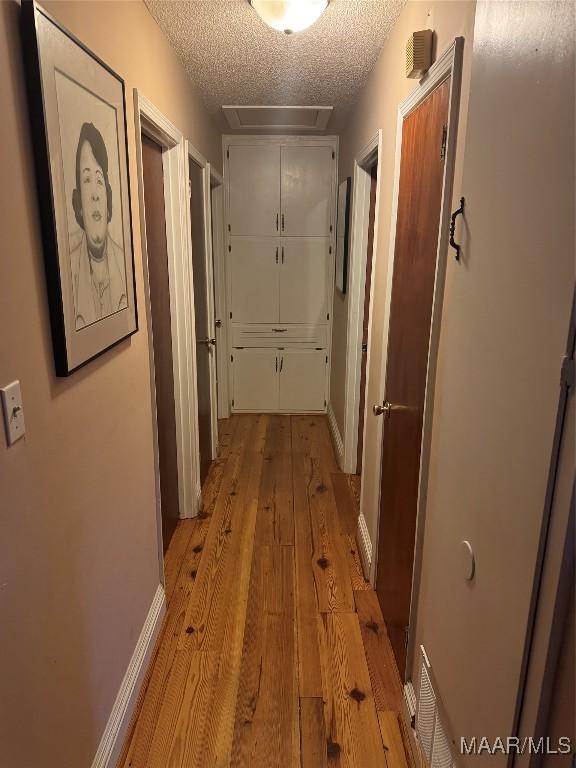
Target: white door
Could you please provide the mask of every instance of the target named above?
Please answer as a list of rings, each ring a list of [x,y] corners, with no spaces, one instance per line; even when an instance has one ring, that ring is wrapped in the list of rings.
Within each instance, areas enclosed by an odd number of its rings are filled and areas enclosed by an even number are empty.
[[[228,162],[229,186],[229,216],[230,234],[252,236],[272,236],[279,233],[280,195],[280,146],[230,146]]]
[[[280,238],[242,238],[232,237],[230,243],[230,249],[227,255],[231,285],[231,305],[232,319],[234,323],[277,323],[279,318],[279,296]]]
[[[217,383],[218,419],[228,418],[229,412],[228,379],[227,326],[226,319],[228,313],[227,308],[226,294],[223,207],[224,187],[220,184],[212,189],[211,194],[213,258],[214,275],[215,323]]]
[[[292,350],[278,350],[279,360],[280,388],[279,410],[284,411],[323,411],[325,407],[325,393],[327,364],[325,350],[306,350],[290,349]]]
[[[327,299],[330,270],[329,238],[283,238],[281,247],[280,270],[280,312],[279,323],[322,324],[327,322]]]
[[[278,411],[279,395],[278,369],[279,365],[279,352],[275,349],[232,349],[233,406],[234,410],[261,411]]]
[[[293,236],[326,236],[330,234],[334,161],[332,157],[333,148],[324,146],[281,146],[281,234]]]

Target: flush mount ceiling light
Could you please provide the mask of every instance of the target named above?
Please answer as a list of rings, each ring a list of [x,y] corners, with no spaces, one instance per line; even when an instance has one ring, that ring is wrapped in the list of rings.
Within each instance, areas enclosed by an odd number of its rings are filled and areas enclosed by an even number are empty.
[[[251,5],[266,24],[278,31],[290,34],[304,30],[316,22],[328,6],[330,0],[249,0]]]

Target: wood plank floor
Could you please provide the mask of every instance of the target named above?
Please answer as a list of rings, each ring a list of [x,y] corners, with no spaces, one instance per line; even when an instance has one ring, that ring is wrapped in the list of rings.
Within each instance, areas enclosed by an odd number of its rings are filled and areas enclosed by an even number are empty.
[[[167,616],[118,768],[222,768],[230,766],[328,768],[334,765],[349,768],[408,768],[398,716],[401,704],[401,684],[375,593],[363,577],[355,536],[358,483],[338,470],[325,416],[236,415],[219,424],[220,458],[213,463],[203,490],[200,516],[179,523],[166,557]]]

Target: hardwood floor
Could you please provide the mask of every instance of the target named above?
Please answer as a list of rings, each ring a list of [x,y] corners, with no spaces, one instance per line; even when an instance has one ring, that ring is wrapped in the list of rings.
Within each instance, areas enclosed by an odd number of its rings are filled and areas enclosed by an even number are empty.
[[[326,768],[330,766],[408,768],[398,717],[401,704],[401,684],[375,593],[363,577],[355,539],[357,508],[353,484],[337,468],[325,416],[236,415],[220,424],[220,458],[213,463],[203,490],[200,516],[179,523],[166,557],[166,590],[168,605],[166,620],[118,768],[222,768],[232,766]]]

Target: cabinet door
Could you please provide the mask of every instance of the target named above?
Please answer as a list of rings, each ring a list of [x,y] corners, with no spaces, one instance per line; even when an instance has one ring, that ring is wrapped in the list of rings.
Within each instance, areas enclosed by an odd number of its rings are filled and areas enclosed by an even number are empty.
[[[281,411],[323,411],[325,407],[325,398],[326,376],[327,367],[325,350],[279,350],[280,393],[279,406]]]
[[[322,324],[327,322],[327,298],[330,269],[328,238],[282,238],[280,269],[280,315],[279,319],[280,323]]]
[[[229,186],[229,214],[230,234],[235,235],[258,236],[273,236],[279,233],[280,193],[280,146],[230,146],[228,164]]]
[[[332,148],[322,146],[282,146],[281,151],[281,207],[282,211],[281,234],[292,236],[328,236],[330,232],[332,200],[333,170]]]
[[[233,323],[277,323],[279,316],[279,302],[280,238],[240,238],[232,237],[230,243],[231,250],[227,253],[231,286],[231,307]]]
[[[279,381],[278,377],[279,355],[277,349],[234,349],[232,353],[233,391],[233,410],[263,411],[278,411],[279,393]]]

